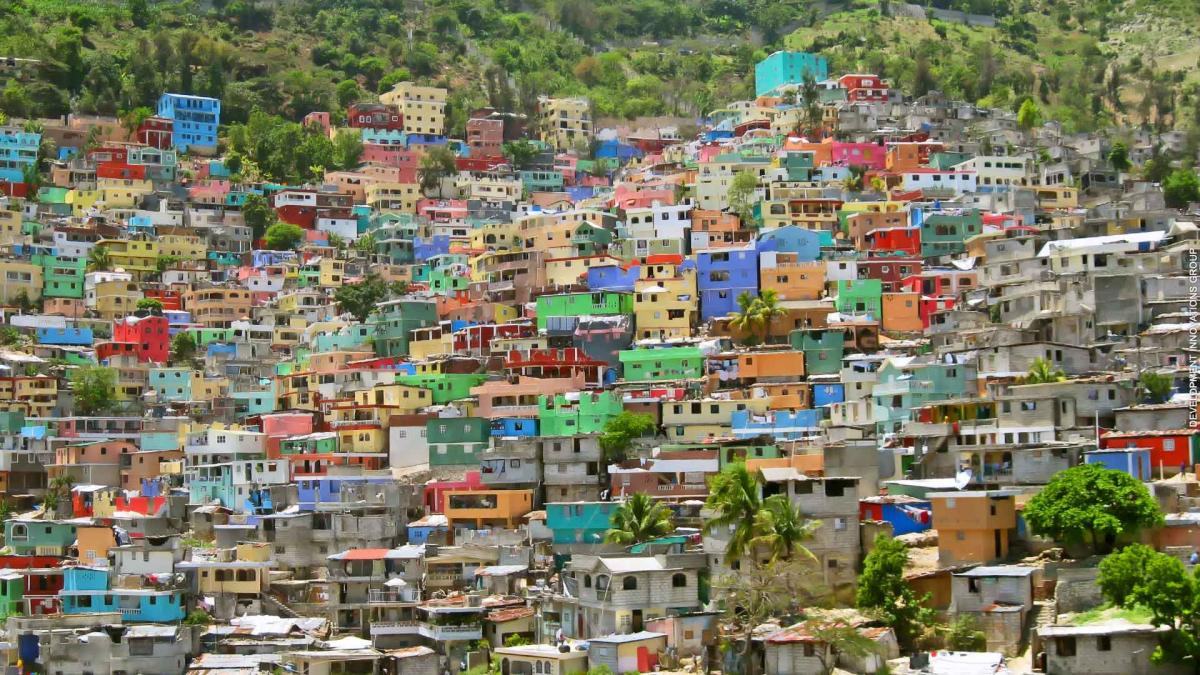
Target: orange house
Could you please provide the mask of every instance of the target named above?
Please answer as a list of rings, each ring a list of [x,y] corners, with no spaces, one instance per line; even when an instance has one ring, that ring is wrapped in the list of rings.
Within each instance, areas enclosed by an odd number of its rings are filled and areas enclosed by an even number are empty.
[[[818,300],[825,290],[827,265],[824,261],[798,262],[796,254],[777,254],[775,266],[762,268],[760,272],[762,288],[775,289],[780,300]]]
[[[448,519],[449,529],[453,532],[456,526],[474,529],[481,529],[489,526],[515,529],[521,522],[523,517],[533,509],[533,490],[469,490],[451,492],[446,495],[445,515]]]
[[[889,145],[885,159],[885,170],[900,173],[926,167],[931,153],[939,151],[943,148],[942,144],[935,142],[897,142]]]
[[[924,330],[924,324],[920,315],[920,294],[913,292],[898,292],[896,293],[883,293],[881,297],[882,330],[886,332],[920,332]]]
[[[121,488],[127,490],[140,490],[143,481],[161,476],[161,467],[163,463],[180,461],[184,459],[184,454],[182,450],[148,450],[135,452],[123,457],[120,472]]]
[[[746,469],[753,474],[764,468],[791,468],[802,474],[810,476],[821,476],[824,470],[824,456],[820,454],[794,454],[787,457],[760,459],[746,459]]]
[[[107,564],[108,551],[117,544],[112,528],[107,526],[80,526],[76,528],[77,544],[77,557],[81,564],[88,565]]]
[[[1004,558],[1008,555],[1010,532],[1016,528],[1015,492],[1001,490],[930,493],[927,497],[931,503],[933,525],[938,533],[939,561],[943,566],[971,562],[987,564]]]
[[[804,352],[796,350],[765,352],[761,351],[739,354],[738,359],[738,377],[744,381],[751,380],[755,381],[770,379],[777,381],[799,380],[805,376]]]

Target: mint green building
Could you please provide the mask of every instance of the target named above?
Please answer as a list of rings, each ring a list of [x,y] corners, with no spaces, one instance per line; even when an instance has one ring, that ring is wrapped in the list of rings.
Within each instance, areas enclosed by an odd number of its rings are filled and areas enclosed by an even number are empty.
[[[610,391],[603,392],[581,392],[576,395],[559,394],[539,397],[539,410],[538,415],[540,436],[571,436],[579,434],[592,434],[602,432],[607,421],[624,410],[620,395]]]
[[[845,336],[843,330],[831,329],[798,329],[790,332],[789,341],[792,348],[804,352],[805,371],[809,375],[819,375],[836,374],[840,372],[845,346]]]
[[[661,381],[698,378],[704,375],[705,360],[698,346],[676,347],[624,350],[618,353],[618,357],[623,367],[623,379],[630,382],[645,381]]]
[[[575,317],[593,315],[629,315],[633,313],[634,299],[631,293],[608,291],[570,293],[538,296],[536,303],[537,323],[538,330],[546,330],[548,317],[569,316]]]
[[[982,233],[982,215],[977,209],[964,213],[934,213],[925,215],[921,225],[921,257],[926,258],[954,255],[965,252],[965,241]]]
[[[838,280],[835,285],[836,291],[835,308],[838,312],[848,314],[869,314],[877,320],[881,317],[882,287],[882,281],[878,279]]]
[[[396,382],[403,385],[420,387],[430,390],[433,403],[440,405],[467,398],[471,395],[470,390],[486,381],[488,375],[471,373],[428,373],[422,374],[397,376]]]
[[[42,265],[43,271],[43,296],[82,299],[84,295],[84,286],[86,263],[86,259],[79,257],[58,256],[46,253],[32,256],[32,262]]]
[[[372,327],[376,354],[384,357],[408,355],[410,335],[413,329],[435,325],[438,320],[435,301],[431,300],[406,298],[390,301],[382,304],[379,312],[373,314],[369,320]]]

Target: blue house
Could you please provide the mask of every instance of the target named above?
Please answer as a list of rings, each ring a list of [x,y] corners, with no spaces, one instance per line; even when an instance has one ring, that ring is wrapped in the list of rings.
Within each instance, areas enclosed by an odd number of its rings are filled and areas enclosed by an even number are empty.
[[[752,245],[746,247],[702,251],[697,254],[697,281],[702,321],[726,316],[738,310],[737,298],[742,292],[757,296],[759,287],[758,268],[758,253]]]
[[[636,147],[616,140],[605,140],[599,142],[594,155],[596,159],[605,158],[614,158],[619,160],[623,163],[629,160],[636,159],[642,157],[644,153]]]
[[[870,497],[860,500],[860,516],[862,520],[882,521],[892,524],[893,536],[928,530],[932,525],[932,511],[930,502],[906,495],[886,495]]]
[[[572,502],[568,503],[546,503],[546,525],[552,531],[554,544],[598,544],[603,542],[604,535],[610,526],[612,515],[620,505],[613,502]]]
[[[812,386],[812,407],[817,408],[845,401],[845,391],[844,384],[838,382],[833,383],[814,383]]]
[[[93,342],[93,333],[91,328],[85,327],[66,327],[64,328],[36,328],[36,337],[39,344],[48,345],[71,346],[91,346]]]
[[[159,99],[157,112],[158,116],[173,121],[172,144],[177,151],[185,152],[191,149],[202,151],[214,151],[217,147],[221,104],[219,99],[181,94],[166,93]]]
[[[1153,480],[1151,452],[1150,448],[1109,448],[1100,450],[1084,452],[1083,459],[1085,464],[1099,464],[1109,469],[1117,470],[1127,473],[1136,478],[1143,481]]]
[[[449,528],[448,518],[443,514],[429,514],[416,521],[407,524],[408,544],[423,544],[431,542],[445,541]]]
[[[450,254],[450,237],[447,235],[433,235],[429,240],[425,240],[420,237],[413,237],[413,245],[414,259],[418,261],[425,261],[437,256]]]
[[[494,437],[530,437],[538,435],[538,420],[530,418],[498,418],[491,421],[491,435]]]
[[[344,488],[353,485],[387,484],[392,482],[390,478],[366,478],[351,476],[323,476],[321,477],[296,481],[298,507],[303,511],[314,510],[317,503],[335,503],[343,501],[342,496]]]
[[[42,134],[33,132],[27,132],[15,127],[2,127],[0,131],[0,182],[7,182],[20,183],[24,181],[24,170],[36,163]]]
[[[801,85],[807,78],[819,81],[829,78],[828,62],[825,57],[812,53],[789,51],[776,51],[755,65],[755,84],[756,96],[763,96],[785,85]]]
[[[819,424],[823,416],[823,411],[816,409],[804,409],[793,411],[777,411],[764,414],[756,414],[748,410],[734,411],[731,416],[731,426],[735,438],[747,438],[765,434],[773,435],[777,440],[797,440],[817,434],[820,429]]]
[[[121,612],[126,622],[167,623],[183,620],[184,614],[183,590],[161,590],[110,588],[106,568],[72,567],[64,569],[64,588],[59,594],[63,614],[87,614],[101,612]]]
[[[822,245],[822,233],[809,230],[796,226],[786,226],[762,232],[758,238],[757,248],[760,253],[766,252],[795,253],[799,262],[811,262],[819,259]]]
[[[638,266],[631,266],[627,268],[615,265],[595,266],[587,268],[587,280],[588,288],[593,291],[618,291],[633,292],[635,281],[639,278],[640,270]]]

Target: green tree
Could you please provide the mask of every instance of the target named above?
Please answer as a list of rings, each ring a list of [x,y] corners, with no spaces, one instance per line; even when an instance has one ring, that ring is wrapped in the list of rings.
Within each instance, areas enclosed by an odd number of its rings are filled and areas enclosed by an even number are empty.
[[[242,207],[242,213],[245,224],[251,228],[254,240],[261,239],[269,228],[277,221],[276,213],[269,203],[267,198],[260,194],[252,193],[246,197]]]
[[[358,82],[352,79],[347,79],[338,83],[335,89],[335,96],[339,105],[344,108],[360,100],[364,93]]]
[[[895,632],[902,649],[906,651],[916,648],[916,641],[926,625],[932,621],[932,611],[924,606],[929,601],[929,595],[918,597],[912,587],[904,578],[905,569],[908,562],[908,548],[904,543],[880,533],[875,539],[873,549],[865,558],[857,589],[856,603],[859,608],[872,610],[878,613]]]
[[[757,515],[762,508],[759,484],[755,475],[748,470],[744,462],[738,462],[728,465],[719,473],[709,479],[709,492],[705,506],[716,514],[704,523],[703,531],[708,535],[714,532],[729,533],[725,554],[725,562],[730,565],[751,553],[758,533],[756,529]]]
[[[1107,160],[1112,168],[1116,171],[1121,173],[1126,172],[1131,168],[1131,163],[1129,157],[1129,151],[1127,145],[1122,141],[1117,141],[1113,143],[1107,156]]]
[[[268,227],[264,239],[269,250],[292,250],[305,241],[305,230],[297,225],[285,222],[278,222]]]
[[[112,267],[111,258],[108,251],[104,246],[96,245],[89,250],[87,258],[86,267],[86,271],[109,271]]]
[[[502,145],[502,153],[508,160],[513,169],[518,170],[522,170],[528,168],[539,153],[537,146],[528,140],[521,139],[516,141],[506,142]]]
[[[164,306],[161,300],[153,298],[140,298],[136,304],[136,309],[141,310],[162,311]]]
[[[1143,372],[1139,380],[1139,387],[1148,403],[1156,404],[1164,403],[1170,399],[1174,388],[1174,381],[1171,375],[1152,372]]]
[[[93,365],[85,365],[73,370],[70,377],[71,386],[74,396],[75,408],[81,415],[94,415],[110,409],[114,400],[116,389],[116,371],[111,368]]]
[[[815,560],[815,556],[801,543],[812,538],[821,525],[820,521],[809,519],[799,507],[793,506],[786,495],[773,495],[763,500],[763,507],[756,515],[754,526],[754,536],[751,543],[753,547],[760,547],[768,551],[772,560],[796,558],[800,559]]]
[[[1037,357],[1033,362],[1028,373],[1022,381],[1026,384],[1037,384],[1058,382],[1066,380],[1064,372],[1060,369],[1056,369],[1050,361],[1041,357]]]
[[[1094,553],[1105,553],[1112,550],[1120,536],[1131,536],[1141,530],[1161,525],[1163,517],[1156,502],[1144,485],[1130,474],[1095,464],[1084,464],[1059,472],[1053,476],[1046,487],[1029,501],[1023,513],[1026,522],[1034,534],[1050,537],[1062,543],[1088,545]]]
[[[653,416],[647,414],[628,411],[623,411],[606,421],[603,431],[599,439],[599,443],[607,459],[624,459],[634,440],[641,437],[653,435],[656,429]]]
[[[154,114],[153,110],[145,106],[140,106],[131,110],[123,112],[120,116],[121,125],[132,140],[137,140],[134,138],[138,129],[145,120]]]
[[[671,510],[663,503],[655,500],[645,493],[634,493],[625,500],[612,515],[609,528],[603,541],[627,546],[642,543],[671,534],[675,529]]]
[[[346,129],[339,129],[333,140],[333,162],[339,169],[350,170],[357,167],[363,151],[363,145],[360,133],[356,130]]]
[[[1185,208],[1189,203],[1200,202],[1200,179],[1194,169],[1188,168],[1180,168],[1172,172],[1165,180],[1162,187],[1165,200],[1168,207],[1180,209]]]
[[[1158,554],[1153,548],[1142,544],[1133,543],[1106,557],[1100,562],[1099,569],[1100,573],[1097,582],[1104,597],[1114,604],[1120,606],[1125,605],[1145,576],[1148,562]]]
[[[729,211],[736,214],[744,226],[752,227],[757,225],[754,218],[754,208],[757,203],[756,194],[758,186],[758,177],[750,171],[742,171],[735,175],[728,190],[727,199],[729,206]]]
[[[388,283],[373,273],[369,273],[361,282],[354,284],[346,284],[340,287],[335,291],[334,298],[342,310],[354,316],[357,321],[364,322],[371,312],[375,310],[377,303],[381,302],[387,298],[389,294]]]
[[[171,342],[171,358],[173,362],[180,363],[190,363],[194,358],[198,348],[194,335],[190,332],[186,331],[181,331],[175,335]]]
[[[1200,660],[1200,566],[1190,574],[1178,558],[1151,550],[1143,546],[1130,546],[1102,561],[1098,582],[1108,600],[1121,607],[1140,607],[1150,611],[1152,625],[1169,629],[1160,639],[1151,659],[1155,664],[1170,663],[1190,664],[1194,672]]]
[[[987,645],[986,634],[980,629],[972,616],[963,614],[956,617],[949,625],[946,636],[946,646],[949,650],[979,652],[986,651]]]
[[[1034,129],[1042,125],[1042,112],[1039,106],[1035,100],[1027,97],[1018,110],[1017,117],[1018,126],[1027,131]]]
[[[445,146],[434,146],[421,158],[418,170],[418,179],[422,191],[428,198],[435,190],[439,199],[443,194],[443,179],[457,174],[457,167],[454,153]]]
[[[830,675],[834,672],[838,659],[843,655],[853,658],[862,658],[876,651],[878,647],[874,641],[861,633],[857,627],[841,619],[824,620],[810,619],[805,626],[805,632],[817,642],[816,657],[821,664],[823,675]]]

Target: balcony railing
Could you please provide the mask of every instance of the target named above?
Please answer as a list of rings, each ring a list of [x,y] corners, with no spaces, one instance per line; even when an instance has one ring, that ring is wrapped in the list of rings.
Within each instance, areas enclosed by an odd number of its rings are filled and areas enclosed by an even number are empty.
[[[422,623],[418,626],[420,635],[437,641],[465,641],[481,639],[482,635],[481,625],[473,625],[452,626],[444,625],[435,625]]]
[[[410,635],[423,634],[421,621],[409,620],[407,621],[379,621],[371,622],[370,627],[370,635]]]

